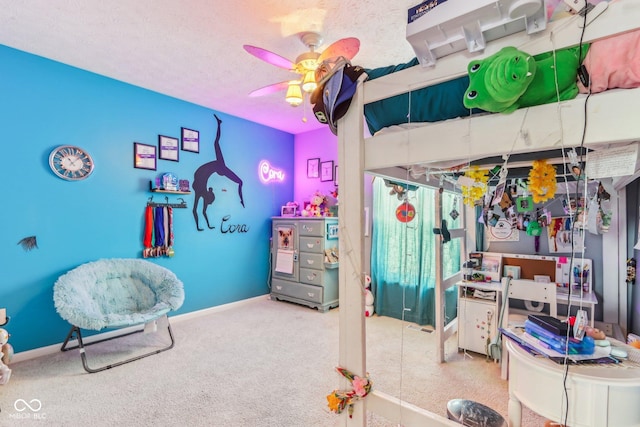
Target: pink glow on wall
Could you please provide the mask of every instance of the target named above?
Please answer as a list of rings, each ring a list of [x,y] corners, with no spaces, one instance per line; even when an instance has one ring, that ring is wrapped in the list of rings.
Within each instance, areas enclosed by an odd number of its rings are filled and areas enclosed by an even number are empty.
[[[307,178],[307,160],[311,158],[319,158],[321,162],[334,161],[334,166],[338,165],[337,156],[337,137],[330,132],[328,125],[320,129],[295,135],[295,154],[294,159],[295,163],[294,170],[295,177],[294,184],[294,200],[300,203],[301,207],[305,201],[310,201],[311,195],[318,191],[328,196],[335,188],[334,180],[328,181],[321,181],[320,177],[316,178]]]
[[[278,169],[273,167],[267,160],[262,160],[259,164],[259,178],[262,183],[266,184],[275,181],[280,182],[284,181],[285,177],[284,171]]]

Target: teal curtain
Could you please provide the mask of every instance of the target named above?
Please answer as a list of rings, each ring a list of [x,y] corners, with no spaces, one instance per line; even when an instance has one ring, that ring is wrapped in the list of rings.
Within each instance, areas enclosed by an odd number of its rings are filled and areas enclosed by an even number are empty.
[[[440,240],[440,236],[434,234],[436,201],[434,189],[423,187],[408,192],[408,201],[415,209],[415,216],[412,221],[404,223],[397,219],[396,210],[403,202],[390,193],[390,187],[386,186],[382,179],[376,177],[373,188],[373,220],[371,266],[374,307],[377,314],[401,319],[421,325],[435,325],[435,246]],[[460,243],[455,239],[444,245],[444,276],[446,277],[460,270]],[[443,199],[443,216],[447,221],[448,229],[457,227],[460,219],[454,219],[450,213],[457,208],[457,199],[453,194],[445,193]],[[456,317],[456,292],[454,288],[447,291],[445,299],[445,317],[448,321]]]

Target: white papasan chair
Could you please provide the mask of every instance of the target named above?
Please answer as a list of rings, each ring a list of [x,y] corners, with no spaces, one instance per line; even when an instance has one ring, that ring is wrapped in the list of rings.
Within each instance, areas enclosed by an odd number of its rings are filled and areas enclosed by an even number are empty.
[[[61,348],[62,352],[79,348],[84,369],[91,374],[168,350],[174,346],[174,337],[168,320],[167,312],[181,308],[184,300],[184,291],[183,284],[174,273],[166,268],[142,259],[103,259],[83,264],[60,276],[54,285],[53,296],[55,307],[60,316],[71,324],[71,329]],[[171,342],[168,346],[138,356],[97,368],[89,367],[85,350],[86,345],[83,341],[81,329],[91,330],[114,329],[150,324],[164,317]],[[130,331],[108,338],[91,342],[92,344],[142,331],[142,329]],[[67,347],[75,334],[78,345]]]

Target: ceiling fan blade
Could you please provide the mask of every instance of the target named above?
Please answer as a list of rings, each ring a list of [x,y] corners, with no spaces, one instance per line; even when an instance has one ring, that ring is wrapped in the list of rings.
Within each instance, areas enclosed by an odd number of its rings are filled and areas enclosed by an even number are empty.
[[[271,64],[288,70],[292,70],[295,66],[293,62],[283,57],[265,49],[254,46],[248,45],[244,45],[243,48],[250,54],[266,62]]]
[[[251,97],[258,97],[268,95],[280,91],[287,89],[290,81],[284,81],[277,83],[273,84],[257,89],[253,91],[248,95]]]
[[[358,53],[360,45],[359,39],[351,37],[353,38],[347,38],[341,39],[333,43],[324,50],[321,54],[317,61],[320,63],[325,60],[342,56],[350,60]]]

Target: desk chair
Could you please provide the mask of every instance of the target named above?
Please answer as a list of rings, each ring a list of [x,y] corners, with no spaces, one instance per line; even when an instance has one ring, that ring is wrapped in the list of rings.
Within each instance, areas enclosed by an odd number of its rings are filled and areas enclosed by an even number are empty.
[[[505,299],[502,318],[502,328],[508,328],[518,326],[524,327],[524,323],[529,314],[536,314],[540,312],[536,311],[530,311],[510,308],[510,300],[517,300],[528,301],[549,304],[549,315],[553,317],[557,317],[557,310],[556,287],[556,283],[543,283],[525,279],[515,279],[505,278],[503,281],[503,290],[505,293]],[[501,375],[502,379],[508,379],[508,353],[504,347],[504,341],[501,355]]]

